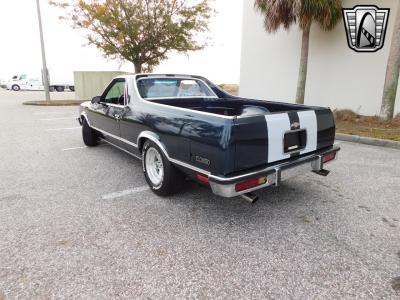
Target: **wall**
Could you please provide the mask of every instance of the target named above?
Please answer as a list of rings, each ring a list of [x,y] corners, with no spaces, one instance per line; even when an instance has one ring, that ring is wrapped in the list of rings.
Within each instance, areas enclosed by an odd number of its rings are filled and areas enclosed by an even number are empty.
[[[93,97],[101,95],[106,87],[111,82],[114,77],[126,74],[129,74],[125,72],[115,71],[93,72],[80,71],[76,71],[74,74],[75,94],[76,99],[81,100],[91,100]]]
[[[387,62],[398,1],[394,0],[370,1],[343,0],[343,7],[350,8],[358,4],[374,4],[383,8],[391,8],[384,49],[374,53],[358,53],[348,48],[343,20],[330,32],[323,32],[316,23],[312,25],[310,40],[309,65],[305,99],[306,104],[326,106],[340,109],[349,108],[362,114],[371,115],[379,114],[383,90]],[[295,24],[289,31],[280,30],[276,33],[270,34],[264,30],[262,17],[254,8],[254,0],[244,0],[244,7],[241,63],[240,96],[287,102],[294,102],[296,93],[301,43],[301,33]],[[400,87],[396,103],[396,111],[400,113]]]

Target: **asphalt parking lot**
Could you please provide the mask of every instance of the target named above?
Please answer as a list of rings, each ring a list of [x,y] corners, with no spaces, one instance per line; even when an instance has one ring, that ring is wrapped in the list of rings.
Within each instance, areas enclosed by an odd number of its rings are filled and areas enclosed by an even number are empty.
[[[0,157],[0,299],[95,299],[128,298],[165,299],[175,298],[214,299],[265,299],[269,298],[292,299],[399,299],[400,293],[400,255],[400,151],[343,142],[339,160],[330,166],[331,174],[325,178],[312,174],[290,180],[280,187],[259,192],[260,200],[252,205],[240,199],[222,199],[195,184],[189,184],[181,194],[170,198],[159,198],[147,189],[139,161],[118,150],[106,145],[90,148],[84,148],[79,125],[76,121],[77,107],[44,107],[22,106],[22,101],[40,98],[41,94],[33,92],[14,93],[0,90]],[[71,98],[71,93],[53,95]]]

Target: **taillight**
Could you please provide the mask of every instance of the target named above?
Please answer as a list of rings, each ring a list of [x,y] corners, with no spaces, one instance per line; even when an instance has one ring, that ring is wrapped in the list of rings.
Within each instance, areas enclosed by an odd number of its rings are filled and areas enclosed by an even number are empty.
[[[330,153],[323,156],[323,161],[324,163],[334,160],[336,157],[336,153],[334,152],[332,153]]]
[[[196,176],[198,180],[204,183],[209,183],[209,178],[206,176],[201,174],[197,174]]]
[[[236,192],[238,192],[253,188],[257,186],[265,184],[267,181],[267,177],[259,177],[261,178],[250,179],[236,184],[235,187]]]

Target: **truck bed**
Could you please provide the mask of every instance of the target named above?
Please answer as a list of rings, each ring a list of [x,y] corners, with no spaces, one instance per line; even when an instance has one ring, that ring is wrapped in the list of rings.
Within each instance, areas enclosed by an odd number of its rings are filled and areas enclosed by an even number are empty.
[[[335,136],[335,124],[333,115],[329,108],[315,107],[301,105],[241,98],[232,96],[212,99],[195,98],[179,99],[162,99],[150,101],[163,105],[182,108],[209,113],[217,116],[228,116],[233,117],[232,124],[230,145],[234,145],[233,167],[230,171],[235,172],[262,166],[307,154],[317,150],[327,148],[333,145]],[[205,152],[203,145],[197,151],[205,157],[210,157],[211,153]],[[193,128],[189,126],[186,135],[191,136]],[[288,136],[289,132],[293,132],[293,136]],[[229,170],[225,166],[223,170]]]
[[[302,105],[291,104],[258,100],[239,98],[221,98],[215,99],[189,98],[187,99],[170,99],[154,100],[150,101],[153,102],[165,105],[189,109],[219,115],[230,116],[259,115],[273,113],[295,111],[310,109],[310,107],[306,107]]]

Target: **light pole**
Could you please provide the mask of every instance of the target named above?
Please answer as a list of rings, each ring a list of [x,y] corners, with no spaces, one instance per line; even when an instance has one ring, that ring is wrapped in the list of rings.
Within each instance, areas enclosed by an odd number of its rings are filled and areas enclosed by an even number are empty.
[[[38,18],[39,28],[41,43],[42,63],[42,67],[43,71],[42,70],[44,83],[45,95],[46,101],[50,101],[49,83],[47,66],[46,61],[45,49],[43,33],[41,16],[40,5],[39,0],[36,0],[37,8],[37,12]]]

